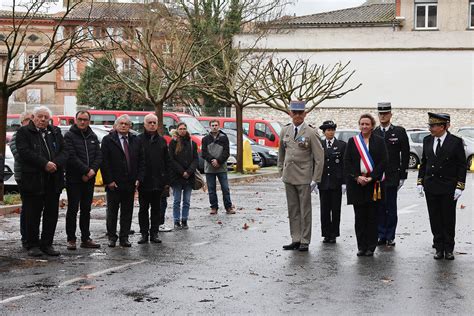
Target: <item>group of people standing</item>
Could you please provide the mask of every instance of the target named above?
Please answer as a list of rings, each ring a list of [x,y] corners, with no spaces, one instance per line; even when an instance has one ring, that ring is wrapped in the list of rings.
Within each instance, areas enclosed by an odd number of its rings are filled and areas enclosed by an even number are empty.
[[[342,195],[347,192],[347,203],[353,205],[355,216],[355,229],[357,240],[357,256],[373,256],[377,245],[396,246],[395,238],[397,222],[397,202],[398,192],[408,177],[409,143],[405,128],[391,124],[392,113],[391,104],[386,102],[378,104],[379,127],[370,113],[361,115],[358,122],[360,133],[349,139],[347,143],[334,137],[337,126],[333,121],[324,121],[320,128],[324,134],[324,140],[320,142],[316,130],[303,121],[306,115],[304,102],[296,101],[290,103],[290,116],[293,121],[282,130],[279,152],[278,166],[286,190],[290,227],[291,243],[283,246],[285,250],[308,251],[311,237],[312,219],[311,192],[319,192],[320,201],[321,230],[324,243],[335,243],[339,234]],[[436,250],[435,259],[453,260],[456,210],[456,204],[465,186],[467,164],[462,140],[448,132],[450,124],[450,115],[443,113],[428,113],[430,133],[424,140],[423,152],[418,178],[418,190],[421,197],[425,191],[433,239],[433,246]]]
[[[138,190],[139,211],[138,215],[141,237],[138,243],[162,243],[157,234],[164,223],[167,196],[171,187],[173,194],[173,216],[175,229],[187,229],[191,195],[195,183],[199,159],[196,143],[192,141],[185,122],[179,122],[169,144],[158,132],[158,119],[153,113],[144,117],[144,133],[137,135],[131,133],[132,122],[127,114],[118,117],[111,132],[103,138],[101,143],[89,125],[91,117],[89,111],[79,111],[76,115],[76,122],[63,137],[59,128],[50,124],[51,112],[47,107],[36,107],[32,114],[22,114],[22,125],[11,141],[12,151],[15,157],[15,174],[22,200],[22,206],[20,222],[23,246],[27,249],[30,256],[57,256],[61,253],[52,246],[58,218],[59,199],[64,186],[67,192],[68,202],[66,218],[67,250],[77,250],[76,239],[77,215],[80,209],[79,224],[82,248],[99,248],[100,244],[93,241],[90,235],[90,215],[96,177],[99,169],[106,189],[107,208],[106,219],[108,246],[115,247],[118,241],[121,247],[132,247],[129,239],[135,196]],[[212,126],[216,122],[212,121],[210,133],[203,140],[203,154],[211,208],[210,214],[217,214],[219,208],[216,190],[216,177],[221,184],[226,214],[235,214],[228,183],[226,162],[229,155],[229,142],[225,134]],[[117,221],[121,229],[117,232]],[[41,217],[42,227],[40,236]]]

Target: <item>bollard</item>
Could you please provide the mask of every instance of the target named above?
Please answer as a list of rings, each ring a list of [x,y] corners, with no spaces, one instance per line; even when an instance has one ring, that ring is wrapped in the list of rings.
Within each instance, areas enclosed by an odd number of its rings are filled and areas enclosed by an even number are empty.
[[[472,172],[474,172],[474,157],[472,156],[470,158],[471,163],[470,165],[470,169],[468,169]]]
[[[258,168],[259,170],[259,166],[253,164],[252,153],[252,149],[249,141],[248,140],[244,140],[243,145],[243,168],[245,172],[255,172]]]

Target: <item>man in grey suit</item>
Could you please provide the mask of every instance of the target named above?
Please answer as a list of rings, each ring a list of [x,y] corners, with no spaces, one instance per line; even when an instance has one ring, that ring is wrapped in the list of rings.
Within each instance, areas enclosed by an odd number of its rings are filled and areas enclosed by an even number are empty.
[[[316,130],[306,124],[304,121],[306,115],[305,108],[305,102],[299,101],[292,101],[290,104],[290,115],[292,122],[284,127],[281,133],[278,160],[278,167],[282,180],[285,184],[290,225],[290,232],[292,240],[290,244],[283,246],[283,250],[291,250],[308,251],[311,237],[312,221],[311,192],[315,190],[317,183],[321,181],[324,163],[324,152]]]

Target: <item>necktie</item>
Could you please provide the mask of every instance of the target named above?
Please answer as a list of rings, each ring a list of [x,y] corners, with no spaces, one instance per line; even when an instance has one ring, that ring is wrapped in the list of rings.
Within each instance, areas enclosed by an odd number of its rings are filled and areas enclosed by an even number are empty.
[[[437,144],[435,152],[435,154],[437,157],[439,153],[441,148],[441,140],[439,137],[437,140]]]
[[[298,128],[296,126],[295,128],[294,139],[296,140],[298,132]]]
[[[128,170],[130,171],[130,161],[129,150],[129,146],[127,138],[127,136],[122,136],[123,142],[124,152],[127,163]]]
[[[332,147],[332,143],[329,139],[328,144],[328,148],[331,148]]]
[[[50,161],[51,159],[51,153],[48,146],[46,139],[46,131],[44,130],[39,131],[41,132],[42,139],[46,149],[49,159]]]
[[[382,134],[385,139],[385,132],[386,132],[385,128],[382,128]]]

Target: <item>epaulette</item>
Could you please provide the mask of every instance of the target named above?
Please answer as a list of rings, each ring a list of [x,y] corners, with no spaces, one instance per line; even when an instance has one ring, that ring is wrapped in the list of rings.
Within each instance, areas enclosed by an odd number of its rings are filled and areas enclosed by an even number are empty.
[[[461,182],[457,182],[456,190],[457,189],[464,190],[465,188],[465,183]]]
[[[316,129],[316,127],[311,124],[308,124],[308,126],[314,129]]]
[[[290,122],[284,125],[285,126],[289,126],[293,123]]]

